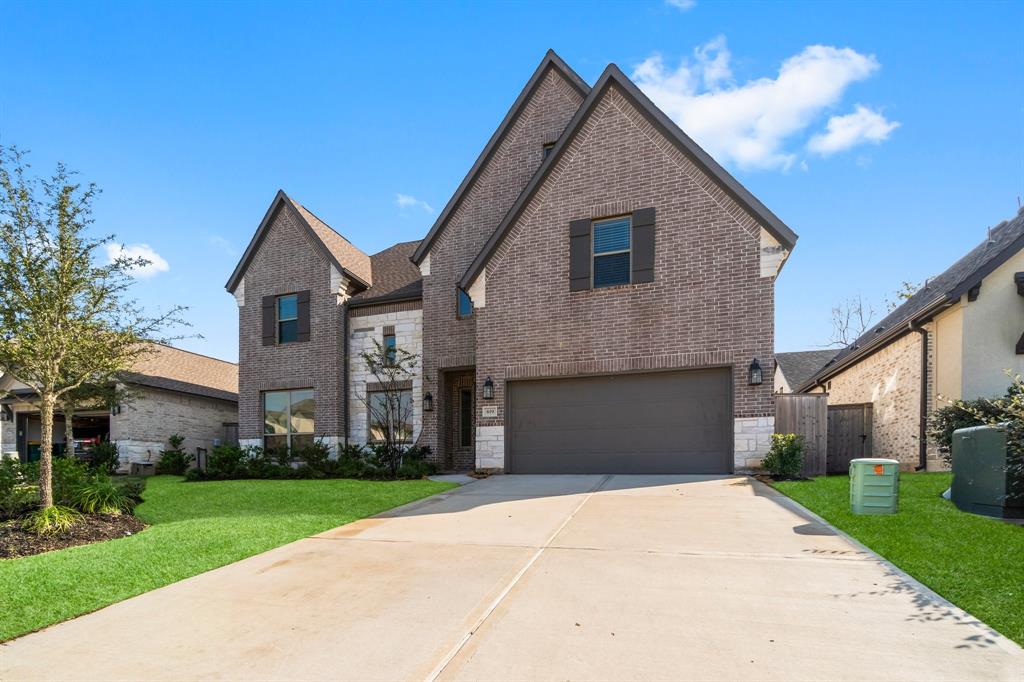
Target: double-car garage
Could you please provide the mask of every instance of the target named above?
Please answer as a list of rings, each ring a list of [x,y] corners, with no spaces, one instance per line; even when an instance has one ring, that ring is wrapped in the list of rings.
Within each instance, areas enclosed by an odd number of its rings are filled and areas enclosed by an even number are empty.
[[[732,377],[729,368],[608,375],[588,377],[516,381],[507,383],[507,470],[512,473],[583,474],[606,473],[648,474],[690,473],[729,473],[732,469]]]

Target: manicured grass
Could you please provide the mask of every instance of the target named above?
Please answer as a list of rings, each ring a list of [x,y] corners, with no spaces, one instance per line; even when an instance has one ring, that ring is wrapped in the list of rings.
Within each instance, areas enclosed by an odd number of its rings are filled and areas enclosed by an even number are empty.
[[[178,477],[160,476],[149,479],[136,515],[151,527],[134,536],[17,559],[0,560],[0,641],[8,639],[299,539],[449,489],[453,484],[423,480],[391,482],[344,480],[282,480],[185,483]]]
[[[900,477],[900,512],[891,516],[855,516],[849,510],[849,480],[847,476],[824,477],[809,481],[775,483],[776,488],[866,545],[938,593],[1018,643],[1024,644],[1024,528],[997,520],[963,512],[939,496],[950,486],[952,475],[944,473],[903,473]]]

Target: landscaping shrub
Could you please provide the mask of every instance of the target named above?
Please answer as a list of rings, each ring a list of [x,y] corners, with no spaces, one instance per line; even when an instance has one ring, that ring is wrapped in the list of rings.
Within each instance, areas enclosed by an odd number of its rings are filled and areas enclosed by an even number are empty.
[[[119,488],[124,495],[133,502],[133,507],[142,501],[142,496],[145,486],[145,478],[125,477],[114,481],[115,485]]]
[[[135,505],[134,500],[126,494],[108,478],[97,478],[81,485],[75,490],[72,501],[74,507],[85,513],[119,514],[123,511],[131,512]]]
[[[59,457],[52,461],[52,472],[53,496],[56,504],[71,505],[77,489],[91,479],[92,475],[87,464],[74,458],[68,457]],[[38,463],[32,463],[34,474],[33,480],[38,482]]]
[[[775,479],[792,479],[798,477],[802,467],[803,459],[803,436],[791,434],[773,434],[771,448],[768,454],[762,461],[762,465]]]
[[[33,477],[26,471],[27,467],[15,459],[1,459],[0,464],[0,520],[15,518],[20,516],[38,504],[39,494],[37,483],[37,477]]]
[[[242,447],[231,445],[219,446],[210,451],[206,471],[192,470],[187,472],[186,481],[242,479],[302,479],[349,478],[369,480],[406,479],[418,479],[436,472],[436,467],[425,459],[431,452],[428,447],[411,447],[406,450],[396,476],[391,476],[385,460],[378,451],[381,446],[366,447],[355,444],[338,447],[338,458],[331,458],[331,448],[323,442],[317,441],[286,456],[279,451],[266,451],[256,446]]]
[[[194,456],[181,450],[181,445],[184,441],[184,437],[176,434],[169,437],[168,441],[170,445],[169,449],[162,451],[160,459],[156,467],[156,471],[161,474],[184,475],[188,469],[194,458]]]
[[[117,444],[109,441],[102,441],[92,447],[89,454],[91,458],[90,467],[98,471],[111,475],[115,474],[120,466],[120,459]]]
[[[23,529],[42,535],[68,531],[81,516],[77,510],[63,505],[57,505],[34,511],[25,516],[22,525]]]

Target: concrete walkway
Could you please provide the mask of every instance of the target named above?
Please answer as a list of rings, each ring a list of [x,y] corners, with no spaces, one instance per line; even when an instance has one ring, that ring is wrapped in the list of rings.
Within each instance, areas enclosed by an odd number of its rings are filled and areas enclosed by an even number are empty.
[[[933,595],[759,483],[743,477],[509,476],[481,480],[381,516],[345,526],[158,590],[0,646],[0,680],[36,679],[149,680],[233,679],[470,680],[1024,680],[1024,655],[1018,647]]]

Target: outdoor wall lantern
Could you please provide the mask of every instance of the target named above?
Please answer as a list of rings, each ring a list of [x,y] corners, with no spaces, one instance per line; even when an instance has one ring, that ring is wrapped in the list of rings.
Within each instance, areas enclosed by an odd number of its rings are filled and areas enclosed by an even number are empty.
[[[494,383],[490,377],[487,377],[483,385],[483,399],[488,400],[492,400],[494,397]]]
[[[111,408],[111,415],[116,416],[121,414],[121,408],[120,404],[114,404]]]
[[[424,411],[428,412],[433,411],[433,397],[431,393],[427,392],[423,398],[423,407]]]
[[[749,368],[749,385],[761,385],[763,380],[762,373],[762,369],[757,359],[754,358]]]

